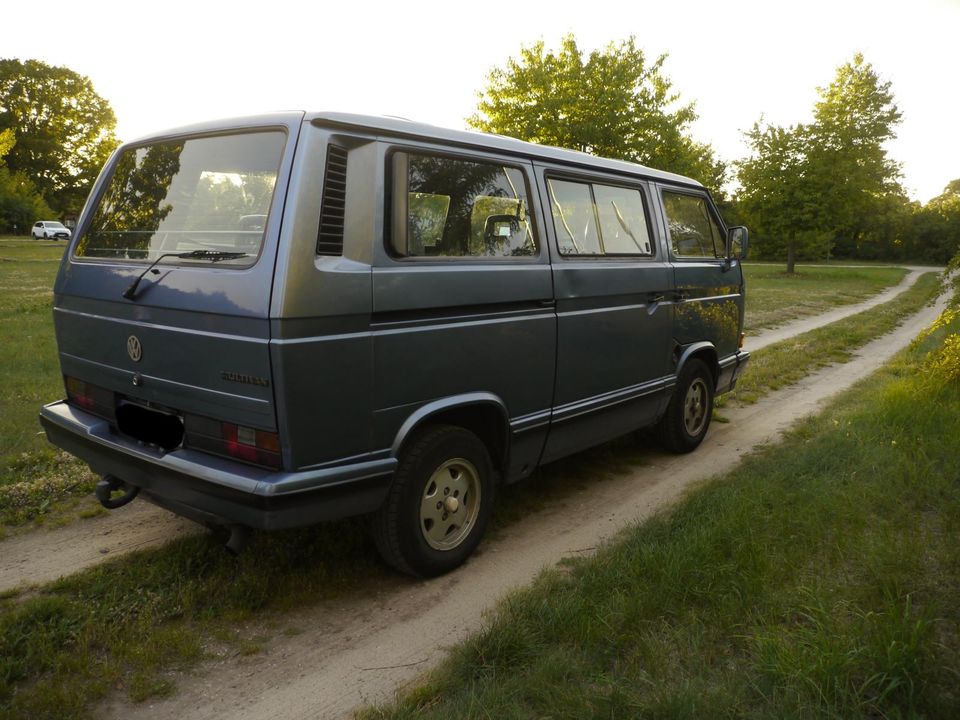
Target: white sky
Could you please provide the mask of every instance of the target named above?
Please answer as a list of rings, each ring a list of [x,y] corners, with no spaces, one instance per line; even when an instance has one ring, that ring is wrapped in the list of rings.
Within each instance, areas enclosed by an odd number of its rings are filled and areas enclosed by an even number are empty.
[[[362,0],[329,2],[185,0],[114,3],[103,0],[19,1],[5,8],[0,57],[34,58],[86,74],[117,113],[119,138],[129,140],[152,131],[208,119],[286,109],[329,110],[397,115],[446,127],[463,128],[490,70],[540,38],[553,48],[570,31],[584,52],[633,34],[651,59],[664,52],[670,54],[664,69],[685,101],[695,101],[700,118],[693,129],[696,139],[711,143],[720,157],[730,162],[746,153],[740,132],[762,117],[775,124],[809,121],[818,88],[831,82],[835,68],[860,51],[891,86],[904,118],[889,153],[903,164],[905,186],[912,197],[925,202],[960,174],[960,144],[956,136],[960,111],[960,0],[808,0],[802,3],[767,0],[627,0],[440,2],[433,0]]]

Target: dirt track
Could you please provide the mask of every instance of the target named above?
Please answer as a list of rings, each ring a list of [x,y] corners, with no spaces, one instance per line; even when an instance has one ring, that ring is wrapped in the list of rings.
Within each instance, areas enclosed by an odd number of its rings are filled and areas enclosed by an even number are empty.
[[[743,453],[756,445],[772,441],[795,420],[816,410],[821,402],[880,366],[938,315],[938,308],[927,308],[896,331],[864,347],[853,362],[825,370],[748,408],[723,410],[732,422],[713,426],[703,446],[693,455],[679,457],[650,453],[645,466],[572,494],[559,506],[550,506],[511,528],[501,537],[486,541],[466,566],[442,578],[421,583],[393,577],[373,583],[380,590],[342,598],[297,613],[295,623],[302,634],[271,639],[258,656],[230,658],[203,669],[195,677],[178,678],[179,694],[161,702],[131,706],[121,697],[95,712],[98,717],[133,718],[340,718],[362,703],[388,700],[395,689],[438,661],[446,648],[480,627],[483,615],[504,592],[529,582],[540,570],[566,556],[588,552],[625,525],[642,520],[676,499],[691,485],[735,466]],[[31,580],[46,581],[130,549],[160,543],[192,529],[190,525],[142,503],[115,514],[50,532],[29,534],[0,543],[0,588]]]

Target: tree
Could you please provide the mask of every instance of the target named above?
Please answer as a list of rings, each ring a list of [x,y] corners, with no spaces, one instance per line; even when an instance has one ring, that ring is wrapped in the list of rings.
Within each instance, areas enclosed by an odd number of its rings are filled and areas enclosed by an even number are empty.
[[[36,219],[53,217],[53,212],[45,202],[32,182],[21,173],[12,173],[5,165],[4,157],[12,150],[16,142],[13,130],[0,131],[0,232],[25,233]]]
[[[114,133],[116,118],[108,102],[96,93],[90,80],[67,68],[50,66],[37,60],[0,59],[0,130],[13,130],[16,142],[6,159],[9,170],[33,179],[46,201],[63,211],[78,211],[98,173],[117,143]]]
[[[827,239],[823,231],[825,220],[822,201],[825,172],[812,148],[815,138],[809,126],[799,125],[789,127],[765,126],[756,123],[752,129],[745,133],[751,147],[751,155],[737,164],[739,181],[743,189],[738,198],[741,210],[754,230],[758,240],[757,244],[767,257],[781,257],[786,253],[788,273],[794,273],[797,254],[816,255],[825,251]]]
[[[937,263],[948,263],[952,257],[960,252],[960,179],[949,182],[941,195],[933,198],[921,208],[915,208],[907,225],[904,242],[903,255],[908,258]]]
[[[678,105],[679,95],[663,72],[666,54],[649,64],[642,50],[637,48],[633,37],[584,56],[572,35],[563,38],[559,52],[547,51],[542,41],[521,49],[519,59],[509,58],[504,68],[496,68],[489,74],[486,89],[481,93],[478,111],[467,122],[479,130],[507,135],[524,140],[579,150],[601,156],[626,160],[689,175],[718,191],[724,180],[725,166],[715,158],[711,147],[695,142],[687,133],[696,116],[693,103]]]
[[[896,212],[907,210],[907,199],[900,183],[900,165],[887,156],[885,144],[896,136],[895,129],[901,120],[901,114],[894,101],[890,82],[882,82],[870,63],[858,52],[851,61],[838,68],[833,82],[825,88],[818,88],[820,99],[815,105],[811,152],[818,156],[818,161],[830,169],[830,181],[824,189],[822,201],[830,219],[830,227],[834,236],[834,253],[839,256],[871,257],[879,253],[869,247],[871,243],[889,240],[890,222],[897,223]]]
[[[830,255],[868,257],[889,257],[898,252],[898,243],[911,209],[900,183],[900,167],[886,155],[885,143],[894,137],[901,115],[893,101],[889,82],[881,82],[871,65],[859,54],[838,69],[833,83],[817,90],[821,99],[815,105],[813,123],[785,128],[757,125],[745,134],[750,144],[751,155],[737,163],[741,191],[738,199],[755,232],[757,250],[768,256],[787,256],[788,272],[792,272],[797,255]]]

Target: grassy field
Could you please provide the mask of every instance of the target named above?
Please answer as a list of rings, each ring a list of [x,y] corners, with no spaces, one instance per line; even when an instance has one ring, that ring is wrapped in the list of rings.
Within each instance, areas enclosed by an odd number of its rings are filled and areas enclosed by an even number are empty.
[[[95,480],[85,466],[48,444],[37,420],[40,405],[64,396],[52,327],[52,286],[65,246],[62,242],[0,238],[0,365],[3,369],[4,381],[0,394],[0,525],[16,525],[40,517],[54,517],[65,509],[63,505],[73,506],[75,495],[89,493]]]
[[[750,403],[772,391],[796,382],[819,369],[833,363],[847,362],[860,347],[895,328],[908,316],[918,311],[938,295],[942,286],[939,274],[930,272],[921,276],[913,286],[892,300],[865,311],[767,347],[751,355],[751,361],[734,392],[718,400],[721,404],[732,400]]]
[[[680,506],[628,531],[589,559],[573,559],[502,602],[484,630],[460,647],[420,685],[392,706],[369,709],[362,718],[686,718],[719,717],[855,718],[960,717],[960,547],[960,486],[957,482],[956,438],[960,435],[960,351],[952,355],[952,380],[927,358],[950,332],[959,351],[960,316],[800,426],[784,442],[747,458],[740,468],[692,492]]]
[[[26,240],[0,240],[0,361],[5,379],[0,395],[4,411],[0,415],[0,466],[5,470],[24,453],[33,453],[45,447],[45,442],[38,436],[39,428],[36,418],[39,405],[62,396],[63,392],[52,329],[52,287],[65,244],[61,243]],[[0,483],[8,479],[0,474]]]
[[[839,306],[859,302],[901,281],[907,271],[902,268],[890,267],[799,266],[793,276],[785,273],[783,265],[756,264],[748,263],[744,265],[747,291],[745,330],[748,334],[766,328],[777,326],[792,320],[822,313]]]

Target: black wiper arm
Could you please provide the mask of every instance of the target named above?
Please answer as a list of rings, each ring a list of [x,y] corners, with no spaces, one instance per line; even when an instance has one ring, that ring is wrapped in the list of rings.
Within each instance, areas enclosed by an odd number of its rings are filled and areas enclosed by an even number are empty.
[[[122,296],[126,299],[133,300],[140,283],[147,273],[160,274],[156,266],[163,258],[174,257],[182,259],[203,259],[212,262],[223,260],[245,257],[248,253],[199,249],[193,251],[178,253],[164,253],[157,257],[135,280],[132,284],[123,291]]]

